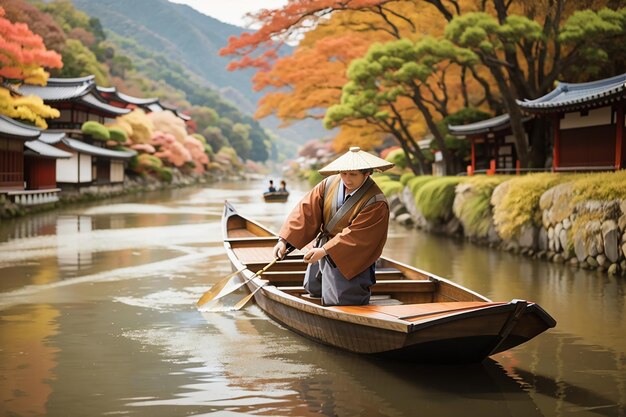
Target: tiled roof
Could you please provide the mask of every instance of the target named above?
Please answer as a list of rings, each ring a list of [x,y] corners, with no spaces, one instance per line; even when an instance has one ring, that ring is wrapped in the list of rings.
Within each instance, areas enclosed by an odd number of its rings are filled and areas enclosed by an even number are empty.
[[[80,98],[80,101],[84,103],[93,108],[99,109],[110,113],[117,116],[127,114],[133,110],[114,106],[104,102],[99,99],[93,94],[89,93]]]
[[[28,140],[39,138],[41,131],[35,127],[20,123],[6,116],[0,115],[0,136],[10,136],[21,139]]]
[[[49,78],[46,86],[27,84],[23,84],[19,86],[13,86],[14,91],[24,96],[29,95],[34,95],[39,97],[48,102],[63,101],[80,97],[86,94],[95,87],[95,78],[93,75],[88,77],[63,79],[61,78]]]
[[[154,97],[146,98],[141,98],[128,95],[120,92],[114,87],[103,87],[97,86],[97,90],[101,93],[110,94],[115,97],[119,100],[131,104],[140,105],[145,105],[157,102],[158,98]]]
[[[128,159],[136,155],[136,151],[118,151],[94,146],[75,139],[68,138],[64,138],[62,142],[72,149],[78,152],[91,155],[105,157],[113,159]]]
[[[144,105],[157,102],[158,98],[154,97],[144,98],[140,98],[128,95],[125,94],[118,91],[117,93],[116,93],[119,98],[131,104],[142,105]]]
[[[584,83],[559,83],[555,89],[542,97],[532,100],[517,100],[517,104],[524,110],[528,112],[548,112],[562,110],[575,110],[601,106],[617,100],[622,100],[626,95],[626,73],[615,77]]]
[[[57,132],[59,131],[51,132],[47,131],[43,131],[42,130],[41,135],[38,139],[40,141],[50,145],[55,144],[61,142],[62,139],[66,137],[66,134],[63,132]]]
[[[508,113],[488,119],[473,123],[462,125],[448,126],[449,132],[453,135],[460,136],[480,134],[502,130],[510,127],[510,117]],[[521,122],[525,122],[531,119],[531,117],[524,117]]]
[[[153,103],[149,104],[146,106],[150,111],[155,112],[164,111],[164,107],[158,102]]]
[[[171,111],[175,115],[181,119],[185,121],[187,121],[191,120],[191,117],[183,113],[176,109],[166,106],[159,102],[154,102],[156,103],[151,103],[146,106],[150,111],[155,112],[166,111]]]
[[[33,153],[39,156],[53,158],[69,158],[73,155],[71,153],[64,151],[39,140],[34,140],[25,142],[25,147],[29,149]]]

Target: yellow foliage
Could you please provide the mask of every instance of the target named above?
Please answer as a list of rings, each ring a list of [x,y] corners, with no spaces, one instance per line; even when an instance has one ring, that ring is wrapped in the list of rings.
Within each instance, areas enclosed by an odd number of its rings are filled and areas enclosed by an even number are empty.
[[[40,97],[34,96],[20,96],[14,97],[7,88],[0,87],[0,114],[5,115],[11,118],[21,120],[32,122],[37,126],[43,129],[47,128],[46,118],[56,118],[60,116],[60,112],[56,109],[46,105]]]
[[[506,192],[501,199],[496,200],[492,199],[494,206],[494,224],[500,236],[504,239],[511,239],[518,235],[523,225],[530,224],[539,226],[541,223],[541,212],[539,206],[539,201],[542,194],[550,188],[569,179],[567,176],[551,173],[540,173],[538,174],[530,174],[514,178],[502,184],[507,186]]]
[[[118,117],[116,124],[123,128],[127,132],[130,141],[135,144],[145,143],[149,143],[153,135],[154,129],[152,121],[142,109],[134,109],[131,113]],[[124,128],[124,124],[125,124],[131,127],[130,132]]]
[[[619,170],[621,171],[602,173],[593,173],[580,176],[574,182],[574,197],[571,201],[572,205],[583,200],[599,200],[608,201],[618,199],[626,199],[626,170]]]
[[[24,78],[24,82],[28,84],[41,85],[46,85],[47,81],[49,77],[49,73],[45,71],[42,67],[34,67],[32,68],[24,68],[23,70]]]

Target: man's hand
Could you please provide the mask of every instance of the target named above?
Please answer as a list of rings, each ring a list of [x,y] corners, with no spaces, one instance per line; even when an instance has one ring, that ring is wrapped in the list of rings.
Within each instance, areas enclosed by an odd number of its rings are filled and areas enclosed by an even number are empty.
[[[327,255],[327,253],[323,247],[321,248],[313,248],[311,249],[305,254],[303,259],[305,263],[309,263],[310,264],[314,263],[318,261],[323,257]]]
[[[286,244],[282,239],[278,241],[278,243],[274,246],[273,251],[273,256],[277,259],[282,260],[285,255],[286,251]]]

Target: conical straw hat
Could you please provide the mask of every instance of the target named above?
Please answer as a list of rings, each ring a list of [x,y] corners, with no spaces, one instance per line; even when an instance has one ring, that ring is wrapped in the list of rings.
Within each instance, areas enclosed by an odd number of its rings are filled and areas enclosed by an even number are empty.
[[[318,171],[322,174],[327,175],[336,174],[342,172],[364,170],[368,169],[384,171],[394,166],[394,164],[362,150],[358,147],[351,147],[349,151]]]

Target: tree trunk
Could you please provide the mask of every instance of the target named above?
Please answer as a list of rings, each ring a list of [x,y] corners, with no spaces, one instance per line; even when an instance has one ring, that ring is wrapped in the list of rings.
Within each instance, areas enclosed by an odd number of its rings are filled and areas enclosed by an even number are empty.
[[[497,64],[491,63],[487,64],[497,83],[503,98],[504,104],[510,118],[510,124],[514,139],[518,158],[522,168],[529,168],[529,156],[528,145],[522,121],[522,114],[515,100],[514,87],[507,85],[505,78]]]
[[[418,86],[414,86],[414,94],[410,97],[423,115],[429,129],[433,135],[438,146],[442,154],[444,162],[446,175],[453,175],[453,161],[451,153],[446,147],[444,138],[436,125],[428,107],[422,102]]]
[[[543,117],[537,117],[532,122],[530,137],[530,165],[534,168],[545,168],[546,158],[549,152],[550,136],[552,131],[549,127],[548,121]]]

